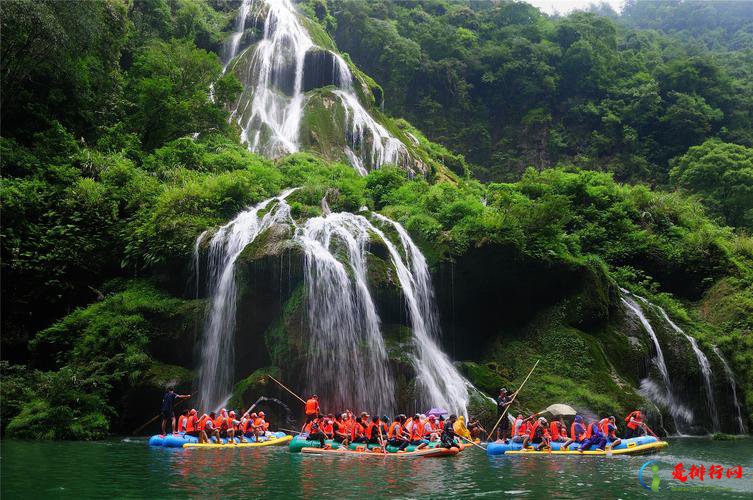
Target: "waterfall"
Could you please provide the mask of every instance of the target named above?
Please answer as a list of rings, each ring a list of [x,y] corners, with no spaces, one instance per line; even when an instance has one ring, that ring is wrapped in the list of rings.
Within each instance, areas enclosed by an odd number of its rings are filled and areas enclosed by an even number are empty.
[[[367,249],[370,225],[364,217],[346,213],[336,213],[321,217],[312,218],[296,231],[295,239],[305,250],[306,297],[310,338],[307,362],[307,390],[321,394],[330,409],[342,410],[349,408],[355,411],[363,409],[380,413],[392,413],[394,409],[394,382],[389,369],[387,353],[380,330],[380,321],[367,284]],[[336,257],[341,254],[348,267]]]
[[[660,313],[667,324],[676,332],[684,336],[689,342],[693,350],[703,377],[707,408],[712,424],[712,430],[719,433],[720,427],[720,423],[713,390],[713,374],[710,363],[707,357],[700,348],[695,338],[687,334],[671,320],[664,309],[659,306],[652,304]]]
[[[245,19],[250,9],[254,8],[258,16],[266,10],[263,37],[257,44],[247,66],[239,69],[245,72],[244,80],[249,82],[231,114],[231,120],[235,119],[241,129],[241,141],[247,144],[250,150],[272,158],[299,151],[299,135],[306,99],[303,86],[306,55],[312,51],[322,51],[331,55],[332,83],[338,87],[333,93],[342,104],[346,117],[344,127],[346,134],[343,155],[363,176],[371,169],[378,168],[385,163],[406,164],[410,157],[405,145],[374,119],[362,105],[353,86],[353,76],[347,64],[340,56],[315,45],[289,0],[244,0],[236,24],[236,30],[229,39],[226,52],[230,58],[234,57],[245,28]],[[229,67],[230,59],[224,64]]]
[[[240,213],[232,220],[218,229],[209,242],[208,269],[209,311],[205,322],[201,350],[198,387],[200,404],[202,408],[214,409],[229,397],[232,390],[234,367],[234,338],[236,319],[236,298],[237,293],[234,273],[236,260],[246,246],[250,243],[263,231],[274,224],[290,220],[290,210],[284,200],[294,189],[283,192],[280,196],[267,199]],[[197,238],[196,248],[201,245],[207,233],[206,231]],[[276,201],[275,205],[260,218],[258,213]]]
[[[673,393],[673,388],[659,341],[653,328],[639,304],[632,299],[632,294],[624,289],[620,289],[622,293],[621,301],[634,316],[638,319],[651,340],[654,348],[654,355],[652,359],[660,374],[663,387],[660,391],[651,380],[645,379],[641,381],[641,392],[644,396],[653,401],[658,401],[668,409],[674,420],[679,433],[686,429],[693,421],[693,415],[690,409],[678,402]]]
[[[430,272],[425,258],[403,227],[397,222],[375,213],[374,218],[390,225],[397,231],[405,256],[405,264],[397,250],[382,232],[377,232],[386,243],[397,272],[410,314],[414,343],[415,355],[413,360],[419,386],[422,390],[425,400],[421,402],[427,406],[440,406],[460,414],[466,414],[469,397],[468,391],[469,383],[463,378],[436,342],[440,329]]]
[[[251,6],[252,0],[242,0],[239,10],[238,16],[235,18],[234,30],[230,35],[223,48],[223,55],[222,59],[223,63],[223,74],[226,70],[231,60],[236,56],[240,41],[245,31],[246,22]]]
[[[713,346],[713,349],[722,363],[726,375],[730,383],[733,401],[736,412],[736,419],[738,426],[738,431],[742,434],[746,433],[746,429],[740,405],[737,394],[737,386],[734,374],[726,359],[723,355],[721,351],[717,346]]]

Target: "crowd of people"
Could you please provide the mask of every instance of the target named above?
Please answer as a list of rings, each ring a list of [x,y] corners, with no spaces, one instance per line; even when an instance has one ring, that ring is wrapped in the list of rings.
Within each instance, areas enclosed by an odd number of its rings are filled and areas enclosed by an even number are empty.
[[[260,441],[268,437],[269,425],[264,412],[245,412],[238,419],[234,410],[229,411],[224,408],[217,412],[203,413],[200,417],[196,409],[186,409],[176,419],[173,407],[175,400],[190,398],[190,395],[179,395],[170,387],[163,397],[162,410],[162,434],[165,434],[168,423],[170,422],[173,434],[177,433],[198,438],[200,443],[207,443],[213,436],[218,444],[223,444],[222,438],[232,440],[236,438],[242,443],[249,439]]]
[[[391,446],[402,452],[411,444],[417,449],[424,449],[431,441],[439,441],[441,446],[448,448],[457,446],[456,439],[470,439],[470,431],[466,428],[463,416],[449,415],[448,419],[441,415],[433,415],[415,414],[411,416],[400,414],[391,419],[386,416],[370,415],[366,412],[356,414],[349,410],[336,414],[322,414],[319,406],[318,397],[314,394],[305,403],[306,422],[301,429],[301,435],[307,436],[309,440],[318,441],[323,449],[330,447],[327,440],[346,445],[353,443],[378,445],[382,447]]]
[[[510,440],[514,442],[521,443],[523,448],[530,446],[537,450],[550,449],[552,441],[562,443],[559,449],[567,449],[582,452],[593,449],[604,451],[608,448],[613,448],[619,445],[623,438],[617,437],[618,428],[615,416],[594,419],[587,424],[582,415],[575,415],[573,421],[568,429],[562,416],[549,421],[544,417],[533,415],[526,418],[522,413],[518,413],[510,428],[510,420],[506,418],[501,418],[499,429],[497,433],[497,441],[506,443]],[[644,421],[644,416],[642,410],[635,410],[625,418],[626,430],[624,435],[625,439],[641,436],[647,433],[653,433]],[[502,417],[513,400],[503,387],[497,400],[498,414]]]
[[[321,447],[329,448],[328,440],[346,445],[356,443],[395,447],[400,452],[412,444],[417,450],[426,447],[429,442],[439,441],[441,446],[449,448],[457,445],[457,440],[472,441],[485,431],[478,421],[473,420],[466,426],[465,417],[452,414],[447,418],[442,415],[415,414],[411,416],[400,414],[391,419],[386,416],[370,415],[366,412],[356,414],[349,410],[336,414],[323,414],[320,409],[318,396],[314,395],[304,402],[306,419],[300,433],[310,440],[319,441]],[[496,441],[521,443],[524,448],[531,446],[537,450],[550,449],[553,442],[562,443],[560,449],[584,451],[592,449],[603,450],[615,447],[621,443],[615,416],[597,418],[587,423],[583,416],[577,414],[568,428],[561,416],[550,421],[537,414],[527,417],[518,412],[516,419],[508,419],[505,414],[514,399],[502,388],[496,402],[500,418]],[[237,419],[235,411],[224,409],[199,415],[196,409],[187,409],[176,419],[172,408],[176,400],[187,399],[191,395],[180,395],[170,388],[163,397],[162,415],[163,419],[162,428],[165,435],[167,423],[171,422],[173,432],[197,437],[202,444],[214,437],[219,444],[222,438],[259,441],[268,435],[269,424],[263,411],[257,413],[245,412]],[[646,424],[642,410],[635,410],[625,418],[626,428],[624,438],[638,437],[646,433],[653,434]]]

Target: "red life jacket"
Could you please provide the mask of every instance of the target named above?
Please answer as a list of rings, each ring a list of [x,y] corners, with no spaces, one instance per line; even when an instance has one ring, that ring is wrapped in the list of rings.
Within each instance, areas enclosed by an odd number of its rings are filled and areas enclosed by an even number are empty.
[[[334,430],[332,421],[327,420],[322,426],[322,430],[325,434],[330,435],[332,435]]]
[[[181,415],[178,419],[177,431],[180,432],[185,432],[185,430],[187,418],[185,415]]]
[[[235,429],[234,419],[230,417],[227,417],[224,422],[224,427],[229,430]]]
[[[587,439],[591,438],[592,434],[592,426],[593,422],[592,422],[587,425],[586,426],[586,436],[585,434],[586,439]]]
[[[517,426],[519,421],[521,422],[517,432],[516,435],[519,436],[523,436],[527,434],[529,425],[525,420],[521,419],[516,419],[514,429],[516,425]]]
[[[369,440],[372,440],[378,437],[378,423],[372,422],[370,422],[367,427],[366,431],[366,435]]]

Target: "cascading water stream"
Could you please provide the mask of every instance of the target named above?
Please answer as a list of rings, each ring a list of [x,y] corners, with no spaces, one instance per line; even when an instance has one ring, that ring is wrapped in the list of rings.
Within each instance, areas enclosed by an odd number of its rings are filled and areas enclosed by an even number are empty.
[[[394,409],[394,382],[389,369],[387,353],[380,330],[380,321],[367,284],[367,247],[370,233],[363,217],[347,213],[337,213],[311,219],[297,230],[294,238],[305,250],[306,297],[310,338],[307,365],[308,391],[322,393],[330,408],[344,409],[349,408],[391,413]],[[341,255],[348,264],[347,268],[337,257]]]
[[[210,308],[205,322],[202,343],[198,385],[199,403],[202,408],[214,409],[229,397],[232,388],[234,369],[234,335],[236,320],[236,305],[235,262],[245,247],[267,228],[275,224],[291,220],[289,206],[283,201],[294,189],[289,189],[277,197],[267,199],[237,215],[233,220],[218,229],[209,242],[208,263],[208,284]],[[277,204],[268,211],[260,218],[258,214],[276,200]],[[207,233],[203,232],[197,239],[196,249],[201,245]],[[196,265],[197,281],[199,273]]]
[[[641,381],[641,392],[652,401],[658,401],[668,409],[675,422],[678,432],[683,432],[693,421],[693,415],[690,409],[679,403],[673,394],[672,385],[663,354],[658,338],[651,324],[645,315],[641,307],[627,290],[621,289],[622,294],[621,301],[625,306],[639,321],[651,340],[654,348],[654,355],[652,359],[659,372],[663,386],[661,390],[648,378]]]
[[[289,0],[258,0],[251,2],[244,0],[236,24],[236,29],[228,43],[227,53],[231,58],[235,56],[249,10],[255,11],[257,16],[266,11],[262,40],[258,42],[246,68],[241,68],[245,73],[245,81],[249,82],[231,114],[241,128],[241,141],[248,144],[250,150],[275,158],[299,150],[299,135],[306,99],[303,88],[306,54],[311,50],[326,51],[315,45]],[[339,88],[332,93],[340,100],[345,112],[346,146],[342,152],[361,175],[386,163],[406,164],[410,156],[405,145],[374,119],[362,105],[353,87],[353,76],[347,64],[339,55],[327,51],[332,57],[332,79]],[[231,64],[229,59],[225,64],[226,68]]]
[[[415,356],[413,360],[418,382],[425,395],[424,405],[434,406],[440,405],[459,414],[466,414],[469,399],[468,388],[470,384],[461,376],[448,357],[439,347],[436,340],[440,329],[430,272],[425,258],[403,227],[397,222],[375,213],[374,218],[393,227],[400,239],[406,262],[402,260],[400,253],[381,231],[377,233],[386,243],[398,275],[410,315],[414,340]]]
[[[245,31],[246,21],[251,8],[252,0],[242,0],[239,10],[238,16],[235,18],[234,30],[230,35],[223,48],[223,55],[222,59],[223,63],[223,74],[227,69],[230,62],[237,54],[241,39]]]
[[[732,394],[733,403],[736,411],[736,419],[738,426],[738,430],[740,434],[746,434],[746,429],[740,405],[737,394],[737,386],[734,374],[726,359],[723,355],[721,351],[717,346],[713,346],[714,351],[720,360],[724,368],[725,373],[730,383]]]
[[[713,432],[719,432],[720,428],[720,422],[713,390],[713,372],[709,361],[707,357],[700,348],[695,338],[687,334],[671,320],[665,310],[659,306],[651,304],[655,309],[659,311],[665,321],[675,332],[684,336],[689,342],[693,350],[703,377],[707,408],[711,420]],[[640,297],[646,304],[650,304],[647,300]]]

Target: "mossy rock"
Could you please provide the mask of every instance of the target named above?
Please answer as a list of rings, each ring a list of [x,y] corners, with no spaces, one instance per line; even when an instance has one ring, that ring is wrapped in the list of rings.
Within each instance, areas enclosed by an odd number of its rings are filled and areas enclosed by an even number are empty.
[[[271,375],[278,379],[281,377],[279,368],[275,367],[265,367],[256,370],[248,376],[239,381],[235,384],[231,398],[229,403],[229,407],[246,409],[260,396],[268,392],[268,388],[275,383],[266,376]]]
[[[190,387],[197,376],[193,371],[181,366],[174,365],[157,362],[153,362],[146,373],[145,384],[158,389],[164,389],[168,387]]]
[[[497,366],[493,363],[485,364],[481,364],[470,361],[464,361],[456,364],[462,374],[477,388],[483,391],[488,395],[493,396],[498,394],[499,389],[503,387],[505,382],[501,375],[491,367]]]

